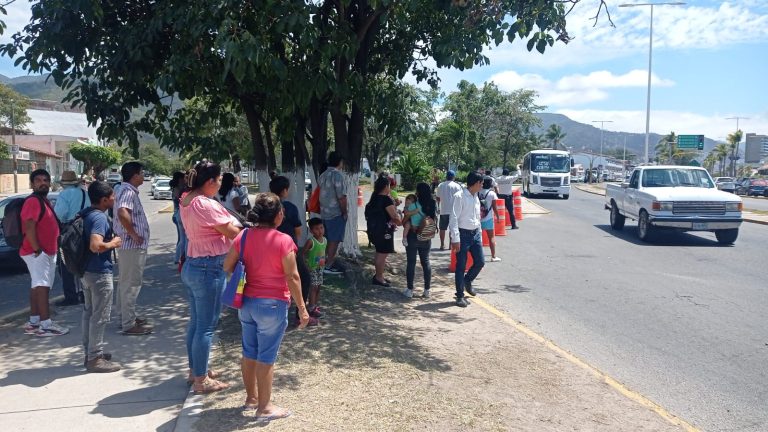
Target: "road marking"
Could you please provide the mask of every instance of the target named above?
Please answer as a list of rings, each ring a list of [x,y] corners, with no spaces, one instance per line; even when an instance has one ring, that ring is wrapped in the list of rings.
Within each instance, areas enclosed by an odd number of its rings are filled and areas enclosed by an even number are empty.
[[[668,411],[656,403],[639,393],[630,389],[617,380],[609,376],[595,367],[582,360],[573,354],[560,347],[550,340],[540,335],[483,300],[477,297],[473,297],[470,301],[482,307],[530,338],[545,345],[549,349],[576,365],[588,371],[626,397],[652,410],[669,422],[674,425],[680,426],[688,432],[700,432],[700,430],[684,420]]]

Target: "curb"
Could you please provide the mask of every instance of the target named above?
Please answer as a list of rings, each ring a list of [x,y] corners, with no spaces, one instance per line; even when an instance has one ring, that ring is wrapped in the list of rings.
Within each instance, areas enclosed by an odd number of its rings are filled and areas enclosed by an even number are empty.
[[[551,214],[551,211],[534,202],[527,198],[526,197],[526,202],[534,206],[539,208],[542,212],[527,212],[523,211],[523,214],[533,215],[534,214]]]
[[[9,313],[0,317],[0,322],[10,322],[14,320],[20,316],[28,313],[30,309],[28,306],[23,308]],[[49,303],[58,301],[64,298],[64,295],[60,295],[49,299]]]
[[[176,418],[176,422],[173,431],[176,432],[190,432],[194,431],[194,424],[198,421],[204,405],[204,395],[195,395],[190,386],[189,392],[179,413]]]
[[[768,225],[768,220],[764,220],[754,219],[747,217],[743,217],[743,222],[753,223],[755,224],[764,225]],[[575,186],[578,189],[584,192],[593,194],[598,195],[605,196],[605,193],[601,193],[597,191],[592,190]]]

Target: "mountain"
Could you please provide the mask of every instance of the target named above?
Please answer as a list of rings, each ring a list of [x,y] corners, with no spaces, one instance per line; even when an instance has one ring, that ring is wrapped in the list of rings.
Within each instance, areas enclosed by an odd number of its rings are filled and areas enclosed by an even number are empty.
[[[26,96],[31,99],[39,99],[60,102],[67,93],[56,86],[52,79],[48,79],[48,75],[33,75],[31,76],[24,76],[11,78],[0,76],[0,82],[9,86],[19,93]]]
[[[562,114],[546,113],[535,114],[542,122],[542,127],[533,131],[538,134],[544,134],[551,124],[555,124],[561,127],[566,136],[563,143],[575,151],[590,150],[597,153],[600,149],[601,131],[599,125],[586,124],[575,121]],[[627,153],[643,156],[645,151],[645,133],[629,133],[603,130],[603,150],[604,154],[608,149],[618,149],[623,151],[625,136]],[[664,135],[649,133],[649,153],[653,158],[655,145],[662,139]],[[717,143],[713,140],[705,137],[704,150],[705,154],[711,150]]]

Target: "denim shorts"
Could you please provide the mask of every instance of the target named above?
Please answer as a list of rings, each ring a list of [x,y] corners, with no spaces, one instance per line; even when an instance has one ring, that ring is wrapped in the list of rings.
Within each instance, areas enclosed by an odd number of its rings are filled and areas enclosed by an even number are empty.
[[[242,349],[243,357],[266,364],[274,364],[277,358],[279,348],[288,324],[288,311],[289,303],[281,300],[245,297],[239,313],[242,329]]]
[[[342,215],[329,219],[323,219],[325,230],[325,236],[328,241],[333,242],[342,242],[344,239],[345,230],[347,222]]]
[[[481,228],[483,231],[494,230],[494,223],[493,219],[490,219],[486,221],[481,221]]]

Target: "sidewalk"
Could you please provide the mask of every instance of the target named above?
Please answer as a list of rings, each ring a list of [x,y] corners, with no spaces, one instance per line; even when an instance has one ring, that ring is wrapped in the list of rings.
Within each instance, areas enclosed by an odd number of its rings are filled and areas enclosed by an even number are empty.
[[[173,264],[172,250],[176,234],[169,218],[163,218],[154,230],[158,235],[151,241],[143,289],[139,297],[137,311],[154,322],[156,332],[149,336],[124,336],[119,334],[114,309],[105,334],[106,348],[123,367],[120,372],[109,374],[87,374],[82,366],[83,358],[81,318],[82,310],[78,307],[55,308],[55,320],[71,329],[69,334],[61,337],[41,338],[24,334],[22,330],[26,314],[0,326],[0,400],[4,401],[0,409],[0,422],[3,431],[40,431],[45,430],[99,432],[173,431],[180,408],[189,390],[185,382],[187,367],[186,361],[185,332],[187,321],[187,302],[183,287]]]
[[[754,223],[764,225],[768,225],[768,215],[749,211],[749,210],[742,211],[742,215],[744,222]],[[574,184],[573,187],[585,192],[605,196],[605,187],[606,183],[600,183],[598,184]]]
[[[273,402],[294,411],[292,417],[267,424],[256,421],[252,414],[240,411],[245,398],[240,376],[240,324],[232,311],[223,319],[214,365],[232,386],[226,391],[204,397],[192,396],[188,402],[198,413],[179,419],[184,431],[255,430],[268,426],[271,430],[366,431],[399,430],[455,431],[474,430],[559,431],[681,431],[688,425],[527,329],[483,300],[484,283],[478,278],[478,296],[466,310],[454,306],[452,274],[447,272],[449,252],[432,251],[433,294],[431,299],[407,299],[398,292],[404,287],[404,254],[399,243],[395,246],[399,253],[389,256],[395,288],[385,289],[370,287],[371,265],[356,266],[343,277],[326,277],[321,302],[325,314],[319,327],[289,331],[283,342],[275,373]],[[417,265],[415,296],[421,295],[421,269]],[[373,251],[363,248],[369,262]],[[513,230],[501,242],[514,236]]]

